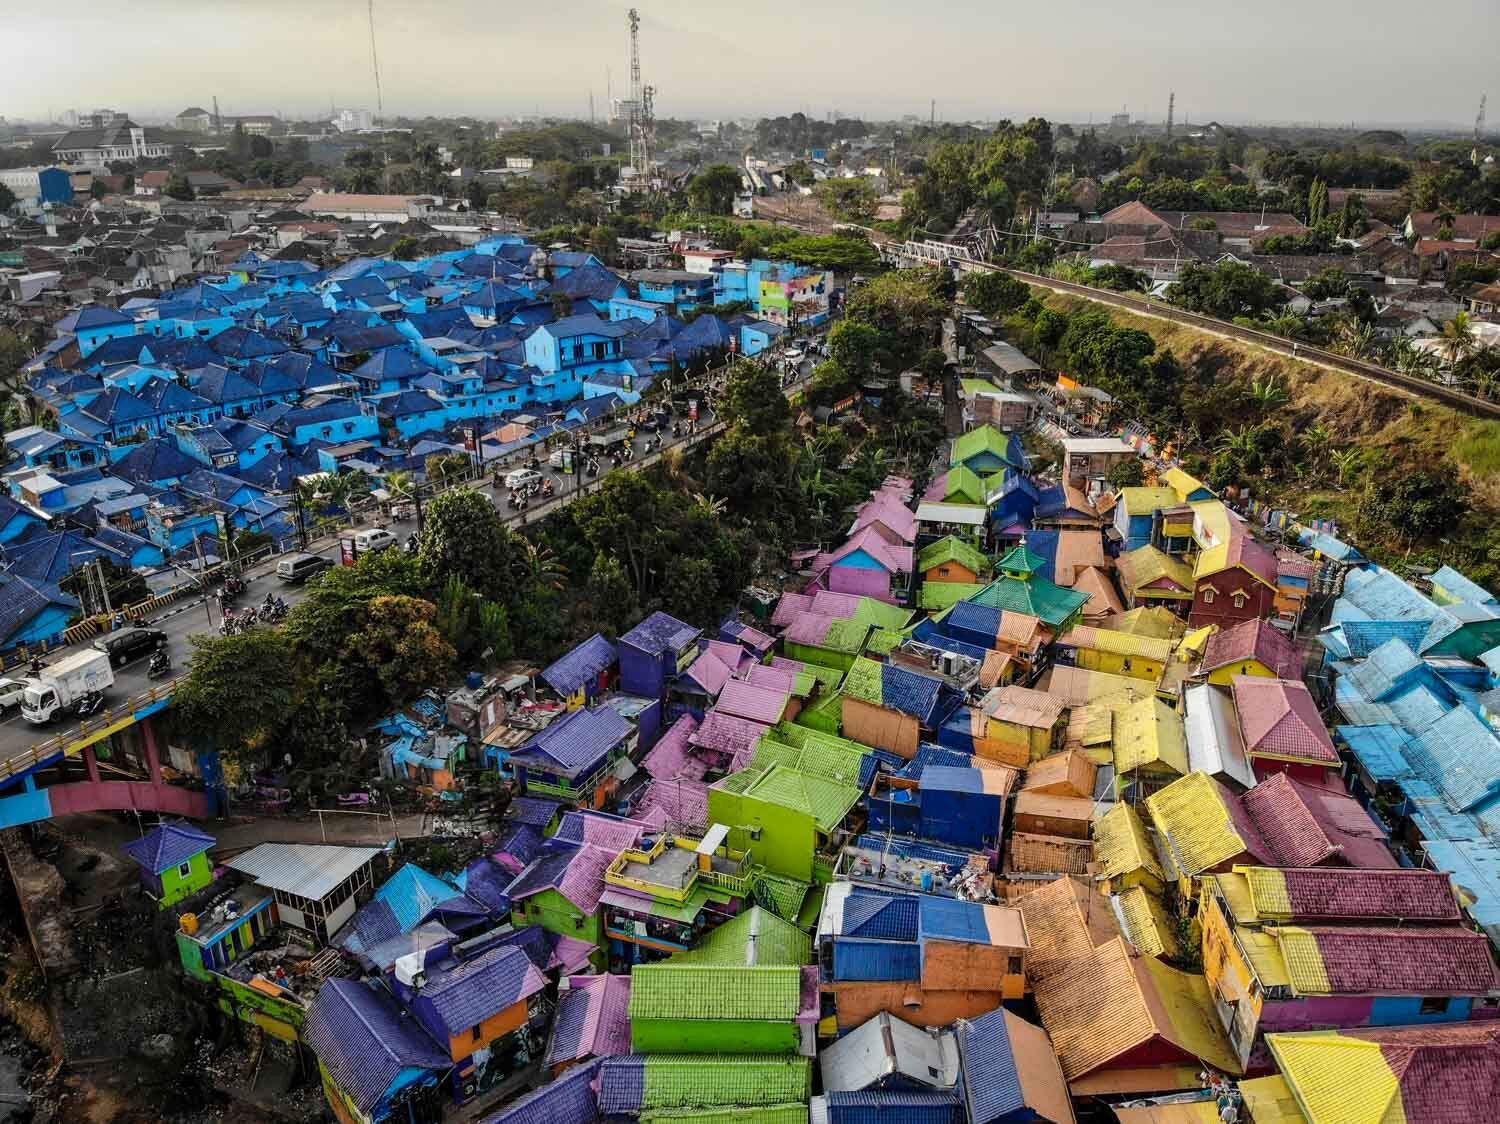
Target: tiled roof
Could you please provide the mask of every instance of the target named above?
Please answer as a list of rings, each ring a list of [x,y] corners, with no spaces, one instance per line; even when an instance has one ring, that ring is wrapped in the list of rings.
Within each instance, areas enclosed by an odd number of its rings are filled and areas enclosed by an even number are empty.
[[[779,722],[790,700],[789,692],[756,686],[742,680],[731,680],[724,683],[714,709],[740,719],[769,725]]]
[[[1359,928],[1282,926],[1273,930],[1284,957],[1294,989],[1301,995],[1366,994],[1445,996],[1485,994],[1500,984],[1486,935],[1457,927]]]
[[[1279,630],[1266,621],[1257,619],[1242,622],[1220,631],[1210,638],[1202,662],[1202,670],[1209,671],[1246,660],[1254,660],[1266,666],[1277,678],[1300,681],[1302,674],[1302,658],[1295,644]]]
[[[1021,873],[1087,876],[1089,864],[1094,858],[1094,844],[1088,841],[1018,832],[1012,832],[1007,842],[1005,852],[1006,870]]]
[[[993,689],[986,695],[981,705],[985,714],[993,720],[1038,729],[1047,729],[1055,726],[1062,714],[1064,703],[1050,694],[1028,688],[1013,685]]]
[[[670,962],[676,964],[762,965],[803,966],[811,961],[812,940],[805,931],[756,904],[736,917],[721,924],[691,949],[674,955]]]
[[[753,749],[755,742],[768,730],[768,725],[754,722],[722,712],[715,708],[706,714],[702,723],[689,737],[690,744],[703,748],[734,755],[746,754]]]
[[[543,670],[541,677],[559,694],[566,696],[598,678],[600,674],[614,664],[618,658],[614,644],[596,633]]]
[[[1206,773],[1192,772],[1146,798],[1147,807],[1175,866],[1184,874],[1195,875],[1211,870],[1246,853],[1264,856],[1264,846],[1248,817],[1237,816],[1236,799],[1221,785]]]
[[[1053,628],[1059,627],[1083,605],[1089,600],[1088,595],[1064,588],[1036,575],[1024,579],[1002,575],[971,600],[1010,612],[1025,613],[1040,618]],[[1005,569],[1005,559],[1001,560],[1001,569]]]
[[[1336,766],[1340,760],[1310,692],[1302,682],[1236,675],[1230,682],[1247,751],[1250,755]]]
[[[690,753],[690,738],[699,728],[700,722],[690,714],[685,714],[669,728],[641,761],[642,768],[654,779],[666,781],[681,779],[702,780],[707,770],[707,763]]]
[[[1096,861],[1100,863],[1100,874],[1107,879],[1120,878],[1141,870],[1158,879],[1166,878],[1143,822],[1135,807],[1125,803],[1118,803],[1093,823],[1094,851]]]
[[[1500,1027],[1489,1021],[1441,1026],[1364,1028],[1355,1030],[1268,1034],[1265,1040],[1299,1107],[1310,1124],[1392,1124],[1401,1120],[1429,1124],[1466,1124],[1491,1117],[1500,1097]]]
[[[1350,796],[1294,781],[1284,773],[1277,773],[1238,798],[1241,807],[1252,822],[1266,853],[1276,865],[1291,867],[1314,866],[1333,857],[1349,865],[1364,868],[1387,868],[1395,866],[1384,832],[1357,800]]]
[[[1112,896],[1111,901],[1119,917],[1123,933],[1131,945],[1144,956],[1165,956],[1176,958],[1181,952],[1176,922],[1167,912],[1161,898],[1139,885]]]
[[[429,968],[420,995],[432,1005],[432,1009],[452,1038],[546,988],[547,981],[521,949],[500,945],[450,967]]]
[[[387,992],[356,981],[335,978],[323,984],[305,1024],[303,1037],[341,1089],[365,1115],[371,1114],[403,1071],[412,1068],[446,1072],[453,1062],[397,1004]]]
[[[776,765],[751,784],[744,795],[811,815],[820,830],[827,832],[838,826],[861,796],[861,790],[857,787],[802,773],[782,765]]]
[[[795,1019],[801,1005],[801,968],[788,965],[735,965],[679,963],[674,960],[659,964],[637,965],[633,970],[629,1011],[632,1022],[644,1019],[778,1021]]]
[[[1418,869],[1353,869],[1334,867],[1283,870],[1263,867],[1249,867],[1244,872],[1255,911],[1262,919],[1283,921],[1343,920],[1440,921],[1459,922],[1461,915],[1448,873]]]
[[[1113,743],[1116,771],[1122,774],[1141,768],[1185,774],[1189,769],[1184,723],[1182,717],[1158,698],[1153,697],[1130,703],[1117,711],[1114,721]]]
[[[481,1124],[592,1124],[599,1120],[597,1098],[594,1087],[601,1063],[597,1061],[571,1067],[561,1076],[544,1084],[507,1105],[496,1113],[483,1118]]]
[[[1120,555],[1116,562],[1121,585],[1127,591],[1140,591],[1151,585],[1164,579],[1179,592],[1190,592],[1193,587],[1192,573],[1188,566],[1157,548],[1147,545]]]
[[[708,811],[709,787],[701,781],[679,777],[671,780],[653,779],[636,799],[632,814],[638,819],[656,829],[670,828],[675,831],[705,830],[709,823]]]
[[[215,844],[215,838],[185,822],[169,822],[160,825],[140,838],[123,844],[122,849],[144,869],[153,874],[159,875],[188,861],[194,856],[207,850]]]
[[[512,754],[512,759],[522,764],[575,776],[593,766],[612,749],[630,735],[630,723],[612,706],[599,706],[574,711],[553,722]]]
[[[550,823],[562,806],[560,802],[534,797],[518,796],[513,798],[508,806],[506,814],[507,820],[544,828]]]
[[[620,638],[621,643],[628,644],[648,654],[659,654],[670,649],[674,651],[682,649],[699,634],[699,630],[664,612],[659,611],[650,615]]]
[[[571,976],[569,989],[560,993],[546,1064],[551,1065],[588,1058],[621,1055],[630,1052],[629,1017],[628,1013],[631,979],[629,975]]]
[[[811,1093],[811,1058],[777,1055],[634,1055],[606,1059],[601,1066],[599,1105],[604,1115],[645,1115],[654,1120],[700,1120],[718,1124],[723,1120],[760,1120],[763,1107],[797,1104],[804,1110]],[[725,1116],[710,1110],[737,1108],[747,1110]],[[773,1118],[774,1124],[781,1124],[785,1117]],[[694,1111],[670,1114],[673,1109]]]

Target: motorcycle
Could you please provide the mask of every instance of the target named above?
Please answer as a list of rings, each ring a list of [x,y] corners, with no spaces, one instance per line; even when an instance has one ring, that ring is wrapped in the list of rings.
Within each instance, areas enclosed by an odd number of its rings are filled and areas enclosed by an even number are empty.
[[[103,707],[104,697],[100,691],[90,691],[80,697],[75,707],[75,715],[80,718],[89,716],[97,712]]]
[[[168,674],[171,669],[171,663],[169,655],[165,648],[159,648],[153,653],[147,668],[147,679],[158,679]]]
[[[404,545],[404,549],[407,555],[416,555],[420,547],[420,541],[415,533],[408,535]]]

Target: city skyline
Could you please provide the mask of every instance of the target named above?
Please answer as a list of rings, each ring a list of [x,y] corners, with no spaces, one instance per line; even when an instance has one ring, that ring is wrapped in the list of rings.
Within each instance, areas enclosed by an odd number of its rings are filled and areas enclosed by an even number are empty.
[[[1418,105],[1404,86],[1368,80],[1401,64],[1405,44],[1392,42],[1377,19],[1349,27],[1334,14],[1297,8],[1280,0],[1262,6],[1260,22],[1227,41],[1211,6],[1166,0],[1125,29],[1092,0],[1064,0],[1046,12],[1008,12],[963,0],[916,12],[884,0],[802,12],[800,29],[770,29],[763,47],[741,34],[729,6],[666,0],[641,6],[643,70],[663,117],[702,118],[771,116],[801,111],[822,118],[833,108],[871,119],[926,118],[935,99],[938,119],[961,121],[1037,115],[1070,122],[1101,121],[1120,111],[1152,123],[1164,119],[1169,91],[1176,90],[1179,121],[1279,124],[1465,126],[1489,80],[1482,36],[1456,40],[1440,72],[1424,78]],[[11,32],[0,45],[0,116],[56,120],[64,110],[108,106],[154,120],[219,98],[223,112],[323,116],[331,106],[377,108],[366,5],[355,0],[320,0],[311,20],[304,4],[273,0],[251,5],[234,0],[207,8],[177,0],[143,0],[130,8],[134,19],[103,36],[72,7],[65,13],[30,10],[10,15]],[[472,0],[457,0],[437,21],[423,4],[378,0],[375,6],[382,98],[386,115],[554,116],[587,119],[591,94],[598,118],[628,88],[626,3],[584,0],[566,11],[524,8],[501,14]],[[1472,0],[1446,0],[1441,24],[1455,26],[1491,15]],[[1266,89],[1263,80],[1269,63],[1296,73],[1300,80]],[[67,85],[57,83],[59,48],[69,60]],[[181,49],[186,42],[210,47],[233,42],[239,51]],[[960,59],[944,44],[956,39],[970,45]],[[1121,68],[1121,52],[1139,60]],[[1285,41],[1294,20],[1298,39]]]

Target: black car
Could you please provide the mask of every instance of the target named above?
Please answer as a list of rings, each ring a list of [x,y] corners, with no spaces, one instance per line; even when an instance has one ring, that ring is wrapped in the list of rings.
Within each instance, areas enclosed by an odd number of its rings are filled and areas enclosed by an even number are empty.
[[[158,646],[166,643],[166,634],[159,630],[143,628],[133,628],[127,630],[112,632],[94,641],[93,647],[108,654],[112,666],[120,667],[155,650]]]

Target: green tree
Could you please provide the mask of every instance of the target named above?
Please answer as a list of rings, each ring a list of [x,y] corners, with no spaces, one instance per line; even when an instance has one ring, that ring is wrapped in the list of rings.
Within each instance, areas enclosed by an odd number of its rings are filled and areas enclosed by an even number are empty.
[[[1439,338],[1439,348],[1451,367],[1455,366],[1474,351],[1477,344],[1476,334],[1469,312],[1459,311],[1453,318],[1443,324]]]
[[[1468,509],[1467,495],[1463,487],[1451,470],[1433,469],[1393,474],[1377,485],[1371,498],[1368,514],[1393,530],[1398,537],[1408,544],[1436,537],[1453,528]]]
[[[1138,459],[1133,458],[1116,464],[1108,473],[1107,479],[1111,486],[1117,490],[1143,485],[1145,479],[1143,463]]]
[[[637,603],[637,597],[624,568],[613,554],[600,551],[595,556],[589,575],[585,591],[596,620],[605,625],[608,631],[615,633],[622,631]]]
[[[455,574],[484,598],[504,601],[518,556],[518,549],[514,538],[501,521],[498,513],[486,496],[472,489],[458,488],[439,495],[426,505],[418,558],[430,581],[438,583]]]
[[[257,630],[228,637],[195,636],[190,639],[194,649],[187,674],[174,687],[172,716],[178,730],[193,742],[214,746],[228,761],[245,766],[261,760],[269,743],[295,705],[298,685],[292,641],[279,630]]]
[[[334,664],[339,660],[348,636],[355,630],[366,606],[376,598],[386,596],[427,597],[432,585],[416,560],[399,550],[392,549],[363,555],[354,566],[337,567],[323,574],[316,583],[310,584],[305,595],[292,609],[282,631],[290,640],[298,654],[312,664]]]
[[[394,260],[403,261],[414,260],[422,255],[419,241],[414,236],[404,235],[395,240],[389,250],[390,255]]]
[[[0,214],[6,213],[17,203],[18,199],[12,190],[4,184],[0,184]]]
[[[1189,263],[1183,267],[1178,281],[1169,286],[1166,293],[1167,301],[1189,310],[1229,320],[1239,317],[1258,318],[1286,303],[1283,295],[1275,282],[1251,266],[1235,261],[1226,261],[1214,266]]]
[[[171,198],[181,201],[192,201],[195,197],[195,192],[187,178],[180,173],[174,172],[168,179],[162,190],[164,194]]]
[[[1327,184],[1320,178],[1314,178],[1308,190],[1308,198],[1307,205],[1308,217],[1307,226],[1316,227],[1326,216],[1328,212],[1329,197]]]
[[[971,272],[964,277],[961,288],[967,302],[985,316],[991,316],[1008,314],[1022,307],[1030,297],[1030,289],[1027,284],[1002,272]]]
[[[481,651],[487,651],[491,660],[497,664],[511,658],[515,654],[508,613],[502,604],[492,601],[485,601],[480,604],[478,630],[482,645]]]
[[[835,325],[829,333],[827,341],[830,359],[843,370],[857,377],[863,377],[882,365],[883,358],[889,350],[882,332],[868,323],[846,318]]]
[[[593,227],[590,232],[588,247],[588,251],[607,265],[613,264],[617,258],[618,250],[618,239],[613,228],[608,226],[599,225]]]
[[[741,190],[741,175],[736,169],[727,165],[720,164],[711,166],[691,180],[687,190],[689,201],[695,209],[709,214],[726,215],[732,212],[735,195]]]
[[[749,360],[738,360],[731,364],[726,375],[723,394],[719,404],[719,415],[732,426],[763,436],[787,433],[791,420],[791,412],[778,375],[767,367]]]
[[[406,596],[383,596],[372,599],[363,612],[359,628],[348,638],[344,658],[349,665],[365,667],[378,682],[384,694],[386,704],[403,705],[429,686],[442,683],[452,671],[457,657],[454,649],[436,625],[437,607],[429,601]]]

